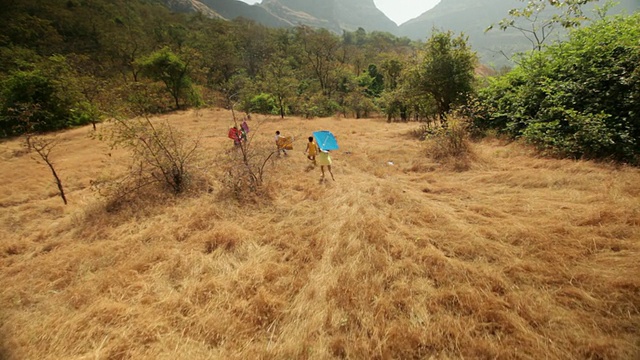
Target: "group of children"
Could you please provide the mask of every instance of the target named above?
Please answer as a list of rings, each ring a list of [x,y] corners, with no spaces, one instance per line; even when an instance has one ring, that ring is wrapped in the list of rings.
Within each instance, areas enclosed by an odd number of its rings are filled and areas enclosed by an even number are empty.
[[[331,167],[332,161],[328,150],[324,150],[319,148],[315,142],[313,136],[310,136],[305,151],[309,160],[313,161],[314,165],[320,165],[321,170],[322,174],[322,179],[326,178],[324,168],[326,166],[331,176],[332,180],[336,181],[335,180]]]
[[[325,179],[325,166],[326,166],[331,176],[332,180],[335,180],[331,167],[332,161],[328,150],[322,149],[315,143],[313,135],[308,138],[309,141],[304,152],[309,160],[313,161],[313,165],[319,165],[322,173],[321,179]],[[233,140],[235,146],[239,146],[247,140],[247,133],[250,131],[246,121],[243,121],[240,127],[234,126],[229,130],[228,137]],[[287,151],[292,149],[293,137],[285,137],[281,135],[280,131],[275,131],[275,141],[278,153],[279,156],[281,151],[287,157]]]
[[[325,166],[326,166],[331,176],[332,180],[335,180],[331,167],[332,161],[328,150],[320,149],[314,140],[314,136],[310,136],[304,153],[307,154],[307,158],[312,161],[314,165],[320,165],[323,180],[325,177]],[[286,157],[287,153],[286,150],[292,148],[289,139],[282,136],[279,131],[276,131],[275,140],[279,155],[281,151]]]
[[[229,130],[228,137],[233,140],[234,144],[234,146],[240,146],[242,142],[246,142],[247,140],[247,133],[249,132],[249,128],[247,123],[245,119],[241,125],[239,130],[237,126],[234,126]]]

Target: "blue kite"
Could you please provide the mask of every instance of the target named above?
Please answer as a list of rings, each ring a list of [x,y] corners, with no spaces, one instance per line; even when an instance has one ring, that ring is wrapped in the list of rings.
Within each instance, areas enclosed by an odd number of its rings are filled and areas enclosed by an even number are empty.
[[[320,130],[322,131],[316,131],[312,133],[315,138],[318,146],[321,150],[335,150],[339,149],[337,141],[334,135],[330,131],[324,130]]]

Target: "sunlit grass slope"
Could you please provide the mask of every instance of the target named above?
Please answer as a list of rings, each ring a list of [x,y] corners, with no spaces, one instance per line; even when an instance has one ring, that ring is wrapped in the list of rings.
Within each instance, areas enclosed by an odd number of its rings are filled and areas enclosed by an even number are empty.
[[[107,213],[103,201],[90,188],[90,181],[116,176],[126,167],[126,154],[88,136],[90,128],[75,129],[58,135],[62,141],[51,156],[67,189],[70,205],[63,206],[48,169],[20,151],[19,141],[0,143],[0,338],[0,359],[366,359],[491,358],[514,359],[640,359],[640,170],[585,162],[538,158],[519,145],[487,141],[473,144],[475,157],[465,169],[428,160],[422,143],[409,136],[416,124],[388,124],[381,120],[252,118],[253,142],[272,144],[275,130],[296,136],[295,149],[268,168],[269,201],[239,204],[224,192],[218,179],[232,142],[226,136],[231,114],[220,109],[169,115],[165,119],[203,141],[198,167],[209,177],[210,189],[176,198],[149,197]],[[320,169],[311,169],[302,151],[312,130],[332,130],[342,147],[333,153],[335,181],[320,182]]]

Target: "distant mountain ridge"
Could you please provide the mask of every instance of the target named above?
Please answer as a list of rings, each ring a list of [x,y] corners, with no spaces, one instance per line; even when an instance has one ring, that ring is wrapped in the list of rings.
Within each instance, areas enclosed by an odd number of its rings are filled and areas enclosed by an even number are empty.
[[[485,33],[487,27],[508,16],[509,9],[522,7],[523,3],[517,0],[442,0],[433,8],[411,20],[398,26],[376,7],[374,0],[263,0],[261,4],[250,5],[238,0],[161,0],[173,10],[182,12],[199,11],[210,17],[217,17],[230,20],[241,17],[272,27],[291,27],[299,25],[305,25],[317,28],[325,28],[338,34],[344,31],[354,31],[361,27],[369,32],[374,31],[382,31],[416,40],[426,40],[434,29],[469,35],[469,44],[480,54],[482,62],[497,65],[510,65],[507,57],[515,53],[532,49],[531,43],[518,31],[505,31],[495,30]],[[640,0],[618,0],[619,4],[613,9],[613,13],[623,11],[634,12],[640,10]]]
[[[257,5],[250,5],[238,0],[195,0],[204,4],[226,19],[231,20],[241,17],[255,21],[269,27],[289,27],[295,25],[286,19],[276,16],[263,6]]]
[[[523,3],[516,0],[441,0],[441,2],[433,8],[419,16],[399,26],[396,35],[408,37],[415,40],[425,39],[429,37],[433,29],[444,30],[450,30],[456,33],[463,33],[469,37],[469,43],[474,50],[478,52],[482,61],[487,64],[493,64],[497,66],[512,65],[507,57],[519,52],[530,50],[534,47],[521,33],[513,29],[505,31],[497,29],[488,32],[484,32],[490,25],[498,23],[503,18],[507,17],[510,9],[523,7]],[[631,13],[640,10],[640,0],[621,0],[609,13],[618,13],[625,11]],[[604,6],[604,0],[600,3],[586,5],[584,9],[589,16],[594,6]],[[557,30],[549,40],[556,39],[565,32]]]
[[[329,29],[339,33],[343,30],[354,31],[361,27],[369,31],[383,31],[395,33],[397,29],[397,25],[375,6],[374,0],[325,0],[321,1],[311,0],[264,0],[260,5],[271,10],[274,14],[276,9],[284,10],[287,9],[294,13],[302,13],[307,14],[316,19],[326,20],[329,25]],[[296,22],[304,24],[304,19],[301,18]]]
[[[206,16],[230,20],[240,17],[252,20],[271,27],[290,27],[301,25],[325,28],[339,34],[344,30],[354,31],[361,27],[368,31],[383,31],[395,33],[399,27],[375,6],[374,0],[263,0],[261,4],[250,5],[238,0],[160,0],[175,12],[201,12]]]
[[[176,12],[201,12],[206,16],[223,18],[229,20],[242,17],[270,26],[285,27],[303,25],[326,28],[340,34],[343,30],[354,31],[361,27],[368,31],[386,31],[398,36],[406,36],[414,40],[422,40],[427,38],[433,28],[458,32],[482,34],[488,26],[507,16],[510,9],[524,6],[521,1],[515,0],[441,0],[435,7],[412,19],[398,26],[376,7],[374,0],[264,0],[260,3],[251,5],[239,0],[159,0]],[[632,12],[640,10],[640,0],[620,0],[618,5],[614,8],[614,12],[625,10]]]
[[[469,42],[473,49],[479,53],[482,61],[486,63],[492,63],[500,65],[506,65],[508,61],[504,54],[508,55],[529,49],[529,43],[519,32],[513,31],[504,32],[498,29],[485,33],[485,29],[493,23],[497,23],[503,18],[507,17],[509,10],[524,5],[516,0],[485,0],[481,1],[473,0],[443,0],[433,8],[419,16],[401,25],[395,35],[408,37],[415,40],[423,40],[429,37],[434,29],[446,31],[450,30],[456,34],[463,33],[469,37]]]
[[[216,12],[210,7],[204,4],[197,0],[163,0],[164,4],[171,9],[176,12],[185,13],[193,12],[197,12],[201,13],[206,16],[212,18],[219,18],[223,19],[225,18]]]

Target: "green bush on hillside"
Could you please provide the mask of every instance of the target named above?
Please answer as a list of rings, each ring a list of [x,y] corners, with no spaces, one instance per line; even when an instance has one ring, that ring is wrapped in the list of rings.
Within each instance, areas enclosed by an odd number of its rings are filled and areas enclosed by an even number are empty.
[[[265,93],[261,93],[256,95],[251,98],[250,104],[250,111],[254,113],[267,114],[277,114],[278,110],[275,98],[270,94]]]
[[[495,129],[516,138],[521,137],[543,149],[559,155],[575,157],[612,159],[637,164],[640,158],[640,48],[637,41],[640,37],[640,13],[630,16],[609,18],[601,20],[588,27],[572,32],[570,40],[527,55],[519,66],[505,76],[491,80],[490,85],[480,91],[473,110],[474,125],[482,129]]]
[[[340,105],[335,101],[328,98],[324,96],[319,95],[315,95],[308,98],[302,98],[297,106],[298,111],[304,118],[325,117],[332,116],[340,109]]]
[[[0,137],[5,137],[18,135],[28,132],[42,132],[59,130],[67,127],[87,124],[95,120],[95,114],[91,113],[87,107],[82,104],[82,99],[73,81],[73,77],[69,76],[70,70],[63,56],[53,56],[46,62],[28,70],[18,70],[11,72],[1,84],[0,107]]]
[[[138,62],[142,69],[142,73],[150,78],[163,84],[166,90],[171,96],[174,103],[175,109],[179,109],[186,105],[191,105],[189,101],[199,102],[199,96],[195,90],[191,79],[189,75],[191,71],[188,61],[186,61],[167,47],[164,48],[151,54],[147,57],[139,59]]]

